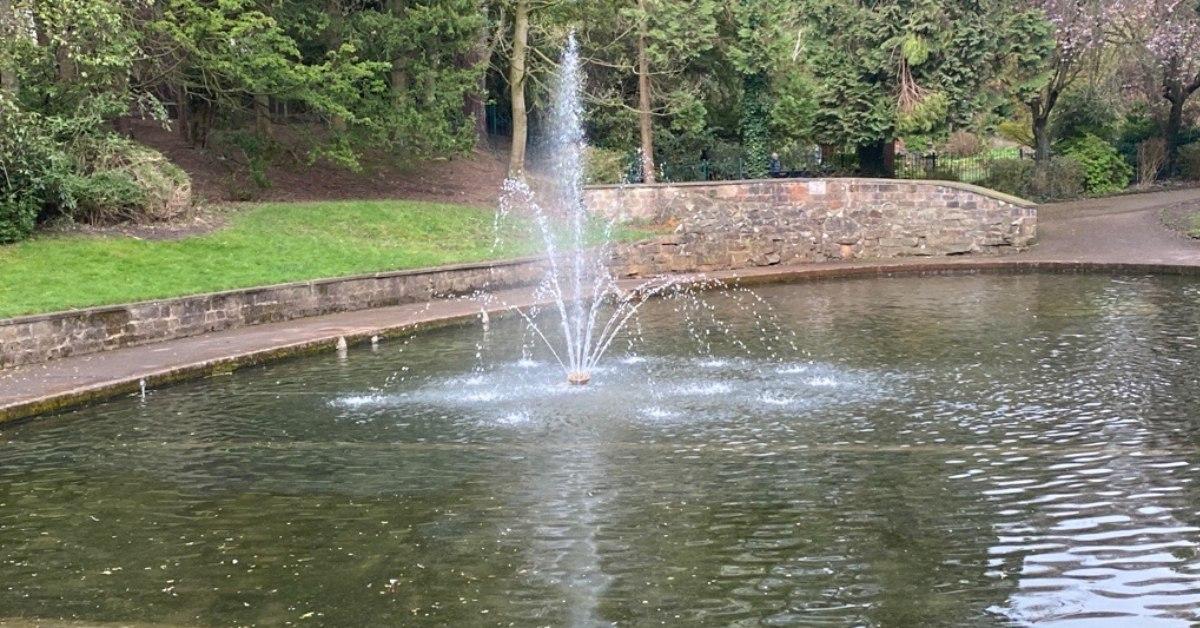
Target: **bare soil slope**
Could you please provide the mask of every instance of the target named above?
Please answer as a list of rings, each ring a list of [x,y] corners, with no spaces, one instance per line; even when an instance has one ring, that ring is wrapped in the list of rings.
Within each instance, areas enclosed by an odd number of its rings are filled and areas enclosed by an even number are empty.
[[[285,157],[267,170],[271,186],[261,190],[244,174],[245,167],[220,156],[215,152],[191,147],[173,133],[154,123],[138,121],[133,126],[133,138],[158,150],[186,171],[191,176],[195,198],[213,203],[232,201],[303,201],[353,199],[404,199],[486,206],[495,206],[507,166],[507,155],[503,147],[480,149],[470,155],[406,165],[383,159],[363,158],[363,171],[357,172],[326,163],[306,164],[301,159]]]

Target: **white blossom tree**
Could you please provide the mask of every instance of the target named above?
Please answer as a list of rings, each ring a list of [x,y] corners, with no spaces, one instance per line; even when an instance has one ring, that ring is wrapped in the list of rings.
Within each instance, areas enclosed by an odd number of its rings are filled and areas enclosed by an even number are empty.
[[[1107,27],[1111,36],[1121,43],[1139,49],[1147,71],[1154,73],[1160,93],[1169,106],[1163,134],[1168,148],[1168,173],[1177,170],[1179,149],[1185,104],[1200,88],[1200,0],[1118,0],[1105,15]]]

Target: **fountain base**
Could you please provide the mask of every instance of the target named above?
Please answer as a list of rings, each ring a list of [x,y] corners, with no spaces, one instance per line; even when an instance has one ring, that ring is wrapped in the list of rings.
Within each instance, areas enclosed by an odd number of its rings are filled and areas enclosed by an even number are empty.
[[[582,371],[573,371],[568,374],[567,379],[568,383],[574,385],[586,385],[590,380],[590,373]]]

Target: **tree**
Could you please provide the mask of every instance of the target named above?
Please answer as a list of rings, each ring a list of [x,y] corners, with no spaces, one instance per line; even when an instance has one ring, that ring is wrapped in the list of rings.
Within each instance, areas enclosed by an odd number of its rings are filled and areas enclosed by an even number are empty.
[[[816,136],[823,145],[856,147],[865,170],[878,172],[886,170],[888,148],[896,135],[929,136],[966,126],[987,103],[986,85],[994,76],[1001,59],[1002,41],[1000,30],[1002,14],[997,4],[943,0],[884,0],[868,3],[848,3],[837,0],[808,0],[805,9],[804,46],[816,86],[817,111],[813,123]]]
[[[0,0],[0,41],[10,42],[0,48],[0,95],[9,99],[15,99],[19,88],[16,53],[13,44],[20,34],[12,0]]]
[[[1148,70],[1156,75],[1162,98],[1168,102],[1168,113],[1163,135],[1168,147],[1167,172],[1177,172],[1185,105],[1194,93],[1200,89],[1200,3],[1195,0],[1119,0],[1108,15],[1111,30],[1120,42],[1142,49]]]
[[[526,101],[525,103],[527,75],[526,67],[530,16],[530,0],[516,0],[513,15],[513,25],[512,48],[510,56],[508,77],[512,115],[512,138],[509,161],[508,176],[515,179],[523,179],[526,157],[526,149],[528,130]]]
[[[400,154],[416,157],[466,150],[474,146],[477,118],[483,116],[472,103],[483,100],[478,83],[484,68],[474,60],[486,22],[477,0],[386,0],[381,6],[348,1],[337,39],[353,46],[361,60],[386,64],[387,97],[375,98],[368,94],[360,109],[370,121],[359,124],[360,141],[378,146],[383,144]]]
[[[790,7],[766,0],[741,0],[733,9],[733,22],[736,34],[730,48],[730,56],[741,77],[741,111],[739,127],[749,175],[757,177],[766,176],[768,168],[768,157],[771,152],[770,123],[770,101],[771,75],[777,61],[784,53],[786,39],[783,35],[785,25],[789,23],[785,16]]]
[[[1104,26],[1105,5],[1098,0],[1026,0],[1011,17],[1006,27],[1011,65],[1007,76],[1015,96],[1030,112],[1036,160],[1043,162],[1050,158],[1052,140],[1050,126],[1052,112],[1062,96],[1082,75],[1087,66],[1086,62],[1100,52],[1106,44]]]

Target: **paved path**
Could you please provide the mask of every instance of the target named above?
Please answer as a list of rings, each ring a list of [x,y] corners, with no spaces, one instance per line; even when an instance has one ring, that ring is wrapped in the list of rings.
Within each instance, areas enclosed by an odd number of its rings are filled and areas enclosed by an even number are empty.
[[[248,327],[0,371],[0,423],[86,401],[137,391],[141,380],[151,387],[181,379],[221,372],[287,355],[332,348],[341,337],[353,342],[412,329],[416,325],[444,324],[478,315],[481,305],[471,301],[445,300],[435,302],[358,311]],[[1200,203],[1200,188],[1044,205],[1039,211],[1039,244],[1031,251],[1001,258],[961,257],[757,268],[742,272],[709,274],[718,279],[737,279],[741,282],[795,280],[841,276],[1022,267],[1049,267],[1078,264],[1140,264],[1195,268],[1200,275],[1200,243],[1165,229],[1160,222],[1161,209],[1184,203]],[[532,291],[524,289],[500,292],[491,310],[501,310],[509,305],[526,306],[534,300]]]
[[[1167,229],[1162,224],[1162,209],[1186,203],[1195,204],[1200,212],[1200,187],[1163,192],[1145,193],[1044,205],[1038,208],[1039,244],[1032,250],[1018,257],[1029,259],[1063,260],[1120,263],[1200,264],[1200,242]]]

